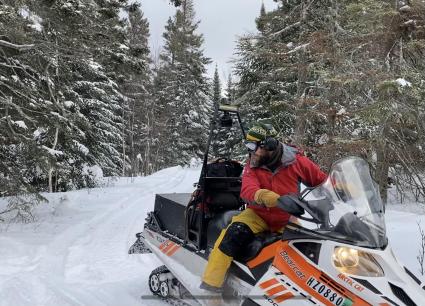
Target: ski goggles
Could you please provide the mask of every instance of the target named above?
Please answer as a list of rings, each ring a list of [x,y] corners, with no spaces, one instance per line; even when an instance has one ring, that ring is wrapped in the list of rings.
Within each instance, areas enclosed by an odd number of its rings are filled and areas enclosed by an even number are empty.
[[[259,142],[253,141],[245,141],[245,146],[248,150],[250,152],[254,152],[259,148],[267,148],[266,143],[265,145],[264,141]]]
[[[277,147],[279,142],[276,139],[272,138],[267,138],[266,140],[260,141],[250,141],[246,140],[244,143],[249,152],[254,152],[259,148],[263,148],[269,151],[274,151]]]
[[[246,148],[247,148],[249,152],[255,152],[259,146],[259,142],[253,141],[245,141],[244,143]]]

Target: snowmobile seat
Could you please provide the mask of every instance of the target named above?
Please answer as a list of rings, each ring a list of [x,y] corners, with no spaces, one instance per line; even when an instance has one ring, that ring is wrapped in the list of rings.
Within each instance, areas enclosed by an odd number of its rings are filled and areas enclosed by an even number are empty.
[[[254,239],[247,245],[242,253],[234,259],[243,263],[248,261],[256,257],[261,250],[266,246],[280,239],[281,239],[282,233],[277,233],[263,232],[256,235]],[[232,218],[237,215],[242,211],[238,210],[230,210],[216,215],[209,221],[207,231],[207,244],[209,249],[213,248],[214,244],[221,232],[221,230],[225,229],[231,222]]]

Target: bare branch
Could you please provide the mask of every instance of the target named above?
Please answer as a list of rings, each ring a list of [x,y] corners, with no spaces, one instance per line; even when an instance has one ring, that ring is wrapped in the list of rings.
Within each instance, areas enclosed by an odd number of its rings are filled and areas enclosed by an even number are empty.
[[[284,54],[286,55],[294,53],[299,51],[304,50],[311,44],[309,43],[305,43],[307,44],[303,44],[294,48],[294,49],[285,53]]]
[[[0,46],[11,48],[19,51],[23,51],[31,49],[33,49],[35,45],[34,44],[26,45],[19,45],[15,44],[2,40],[0,40]]]
[[[425,233],[421,226],[419,222],[417,222],[419,230],[420,236],[420,246],[419,253],[417,257],[418,262],[420,266],[420,269],[421,275],[424,275],[424,268],[425,250]]]
[[[269,34],[269,36],[275,36],[279,35],[283,33],[285,33],[292,29],[300,26],[301,24],[301,22],[299,21],[286,27],[276,32]]]

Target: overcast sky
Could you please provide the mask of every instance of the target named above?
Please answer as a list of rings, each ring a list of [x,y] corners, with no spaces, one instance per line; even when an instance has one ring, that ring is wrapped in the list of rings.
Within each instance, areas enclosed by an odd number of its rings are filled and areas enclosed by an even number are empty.
[[[208,68],[208,75],[213,76],[215,64],[217,64],[222,81],[226,80],[228,75],[231,71],[231,65],[229,61],[232,57],[235,49],[237,36],[255,32],[255,18],[259,16],[261,5],[263,1],[267,11],[271,10],[278,5],[271,0],[194,0],[196,15],[196,19],[201,21],[198,29],[198,33],[203,33],[205,42],[204,45],[205,55],[211,58],[213,62]],[[173,16],[175,12],[174,6],[170,4],[168,0],[139,0],[142,5],[142,9],[150,24],[150,42],[152,53],[158,53],[163,43],[162,35],[165,24],[169,16]]]

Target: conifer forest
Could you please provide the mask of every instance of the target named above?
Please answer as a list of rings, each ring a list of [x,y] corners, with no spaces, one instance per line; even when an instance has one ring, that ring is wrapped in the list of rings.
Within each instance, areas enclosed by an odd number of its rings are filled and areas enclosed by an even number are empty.
[[[202,158],[210,127],[210,119],[219,103],[238,106],[246,126],[256,119],[269,118],[278,130],[282,140],[300,148],[326,171],[337,158],[358,154],[369,161],[384,200],[389,185],[395,185],[401,194],[408,191],[420,202],[425,200],[425,4],[423,0],[275,0],[278,8],[268,11],[262,6],[255,21],[257,32],[241,34],[234,52],[231,73],[223,83],[216,69],[213,76],[207,76],[207,66],[215,61],[204,54],[204,42],[193,0],[170,0],[169,5],[176,8],[175,14],[170,16],[163,30],[164,43],[158,55],[149,48],[150,25],[143,11],[143,1],[117,0],[0,0],[0,196],[9,198],[8,210],[0,212],[0,222],[3,213],[13,211],[24,219],[29,215],[33,205],[44,201],[43,192],[57,192],[96,187],[98,177],[143,176],[171,166],[188,164],[195,158]],[[245,158],[237,130],[222,131],[217,127],[216,134],[228,134],[224,150],[214,143],[211,158],[229,154]]]

